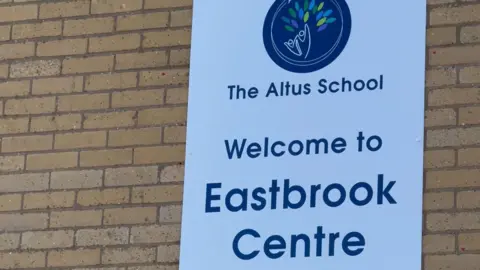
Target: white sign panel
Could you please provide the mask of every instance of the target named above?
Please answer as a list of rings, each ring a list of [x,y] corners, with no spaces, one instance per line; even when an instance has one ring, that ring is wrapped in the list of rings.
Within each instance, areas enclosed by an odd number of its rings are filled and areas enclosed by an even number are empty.
[[[422,194],[426,2],[417,0],[406,0],[401,3],[401,10],[384,0],[355,1],[351,0],[194,0],[194,7],[183,216],[180,261],[180,270],[293,270],[350,270],[354,269],[385,270],[421,269]]]

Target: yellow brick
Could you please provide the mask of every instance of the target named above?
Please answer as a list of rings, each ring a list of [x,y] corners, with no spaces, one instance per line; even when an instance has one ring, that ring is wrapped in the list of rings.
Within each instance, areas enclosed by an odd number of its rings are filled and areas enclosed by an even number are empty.
[[[455,201],[454,193],[452,192],[428,192],[424,194],[424,209],[427,210],[438,210],[451,209],[454,207]]]
[[[52,36],[57,36],[61,35],[62,31],[62,26],[61,21],[48,21],[44,22],[24,24],[14,24],[12,31],[12,38],[15,39],[34,38]]]
[[[88,18],[90,19],[68,20],[64,22],[64,29],[63,34],[66,36],[82,35],[93,34],[113,32],[114,18]]]
[[[37,12],[37,5],[32,4],[30,5],[5,6],[1,7],[0,8],[0,22],[10,22],[26,20],[32,19],[36,19],[38,15]]]
[[[127,127],[134,126],[135,122],[136,112],[132,111],[128,111],[124,112],[119,112],[101,113],[97,113],[85,114],[84,125],[84,129],[101,128],[112,128]]]
[[[157,0],[145,0],[145,8],[147,9],[166,8],[173,7],[177,7],[192,6],[192,0],[163,0],[160,2]]]
[[[91,132],[70,133],[64,134],[55,134],[55,142],[54,149],[73,149],[82,148],[99,147],[106,146],[106,137],[107,139],[106,131],[95,131]]]
[[[445,89],[433,90],[429,92],[428,97],[429,105],[432,106],[453,105],[460,104],[465,104],[476,103],[480,102],[480,89],[476,88],[451,88]]]
[[[14,232],[18,231],[37,230],[43,229],[47,228],[48,224],[48,213],[27,213],[25,214],[0,214],[0,230]]]
[[[103,254],[102,259],[102,264],[116,264],[135,263],[139,263],[154,262],[156,257],[156,248],[136,247],[129,247],[127,248],[120,248],[106,249]]]
[[[477,63],[480,59],[480,54],[477,52],[480,51],[480,45],[474,45],[472,46],[462,46],[435,48],[429,49],[429,65],[443,65],[462,64]]]
[[[169,16],[168,12],[156,12],[154,13],[140,14],[119,16],[117,20],[117,31],[130,30],[140,29],[161,28],[167,27],[168,25]]]
[[[7,137],[2,139],[2,152],[13,152],[34,151],[47,150],[52,149],[53,137],[52,135],[37,135],[33,136],[27,136],[11,137]]]
[[[164,47],[182,45],[190,45],[191,37],[191,29],[181,29],[179,30],[168,30],[152,32],[148,32],[144,33],[143,47],[147,48],[158,47]]]
[[[105,171],[105,186],[134,186],[154,184],[158,183],[158,170],[157,166],[148,166],[146,167],[133,167],[111,168],[107,168]]]
[[[103,1],[98,1],[92,2],[92,8],[91,6],[92,14],[117,13],[120,12],[125,12],[139,10],[142,8],[142,0],[101,0]]]
[[[476,270],[480,264],[480,254],[469,254],[459,255],[453,254],[451,255],[436,255],[426,256],[424,261],[425,269],[426,270],[451,269],[456,269],[454,268],[461,264],[462,270]]]
[[[45,3],[40,5],[40,19],[48,18],[69,17],[75,16],[88,15],[89,11],[89,0],[79,0],[77,1],[64,2],[56,3]]]
[[[163,205],[165,206],[160,206],[159,215],[159,220],[162,224],[164,222],[171,223],[181,223],[182,213],[182,206],[180,205]]]
[[[456,42],[456,27],[442,27],[438,28],[431,28],[427,29],[427,45],[448,45],[455,44]]]
[[[425,114],[425,126],[427,127],[444,126],[456,125],[456,114],[455,110],[451,109],[447,108],[449,109],[443,109],[427,110]]]
[[[441,68],[427,69],[426,74],[426,86],[429,87],[434,87],[446,85],[451,85],[456,84],[457,77],[457,73],[455,68],[451,67],[445,67]]]
[[[164,142],[167,143],[185,143],[186,141],[186,127],[184,126],[174,126],[172,127],[165,127],[164,134]]]
[[[461,28],[460,35],[460,41],[463,43],[473,43],[478,42],[478,41],[480,38],[480,27],[479,25],[476,25],[472,26],[465,26]]]
[[[143,147],[134,149],[134,164],[154,164],[158,163],[179,162],[183,162],[185,159],[185,149],[184,145],[174,145],[170,146],[145,147]]]
[[[9,69],[9,65],[7,64],[0,64],[0,79],[6,79],[8,77]]]
[[[65,74],[85,73],[90,72],[102,72],[111,71],[113,68],[113,56],[91,56],[93,57],[81,58],[71,58],[63,60],[63,64],[62,73]]]
[[[87,39],[69,39],[67,40],[60,40],[50,41],[42,43],[37,43],[37,56],[50,56],[71,55],[75,55],[82,54],[86,53],[87,47]]]
[[[480,192],[475,190],[470,190],[472,191],[463,191],[458,193],[457,196],[457,207],[463,209],[471,209],[480,208]]]
[[[123,73],[104,74],[100,74],[92,75],[87,77],[86,82],[85,90],[88,91],[109,90],[114,89],[122,89],[135,87],[137,83],[137,73],[133,72],[125,72]]]
[[[61,190],[66,189],[78,189],[100,187],[102,184],[102,180],[103,172],[100,170],[85,170],[81,171],[55,171],[51,173],[51,181],[50,188],[55,190],[56,188]]]
[[[58,130],[58,131],[79,129],[81,126],[81,114],[65,114],[67,115],[44,116],[32,117],[30,127],[30,132],[38,132],[53,131]]]
[[[423,252],[428,254],[441,252],[444,253],[453,253],[455,250],[455,235],[426,235],[424,236],[423,237]]]
[[[0,45],[0,60],[17,59],[33,56],[35,52],[35,50],[34,52],[35,44],[31,42],[26,42],[28,43],[18,44],[8,44]]]
[[[139,111],[138,118],[138,124],[144,126],[155,125],[174,124],[178,124],[185,123],[187,115],[187,111],[186,107],[173,107],[169,108],[161,108],[147,109]]]
[[[48,60],[39,60],[13,63],[10,68],[10,77],[13,78],[38,77],[43,76],[48,76],[59,75],[60,73],[61,64],[60,60],[54,59]]]
[[[187,26],[191,26],[192,22],[192,10],[190,9],[186,10],[171,11],[171,21],[170,26],[172,27]]]
[[[61,267],[74,266],[95,265],[100,263],[100,255],[101,249],[80,249],[78,250],[70,250],[52,251],[48,253],[48,267]]]
[[[0,171],[7,172],[23,170],[24,169],[24,165],[25,157],[22,155],[17,155],[13,156],[1,156],[0,159]]]
[[[424,167],[427,168],[434,168],[451,167],[455,165],[455,151],[453,150],[428,150],[430,151],[425,151],[424,156]]]
[[[177,264],[179,260],[179,256],[180,246],[177,244],[172,244],[168,245],[160,245],[157,249],[157,260],[158,262],[171,263],[177,262]]]
[[[104,225],[121,225],[138,224],[153,223],[156,221],[157,211],[157,207],[134,207],[130,208],[126,208],[104,209]]]
[[[173,70],[159,71],[146,71],[140,72],[140,86],[166,85],[187,84],[189,77],[189,73],[187,69],[171,69]]]
[[[480,170],[472,169],[464,169],[462,170],[436,171],[431,171],[427,172],[426,179],[426,189],[443,188],[457,188],[476,187],[480,185]]]
[[[76,234],[76,246],[102,246],[115,245],[128,244],[128,240],[129,230],[126,226],[121,228],[96,229],[88,229],[78,230]]]
[[[155,90],[128,91],[118,92],[112,93],[112,108],[136,107],[141,106],[162,105],[164,103],[163,101],[165,93],[163,89],[157,89]]]
[[[116,55],[116,69],[119,70],[129,69],[148,68],[165,66],[167,63],[167,57],[166,52],[162,51],[156,51],[152,52],[138,53],[134,53],[120,54]]]
[[[475,5],[467,5],[455,7],[441,7],[435,8],[430,11],[430,25],[450,24],[454,24],[471,22],[480,21],[480,3]]]
[[[480,124],[480,107],[467,107],[465,108],[460,108],[459,111],[459,120],[460,124]]]
[[[70,230],[69,231],[65,231],[50,231],[30,232],[26,232],[22,234],[22,241],[21,245],[22,249],[40,249],[63,248],[73,247],[73,242],[74,232]]]
[[[459,246],[461,250],[471,251],[475,250],[476,251],[480,250],[480,233],[460,233],[458,237]]]
[[[90,38],[88,52],[99,52],[114,51],[129,50],[136,49],[140,47],[140,34],[125,34],[123,35],[118,35],[103,37]]]
[[[109,94],[83,94],[81,95],[76,95],[62,96],[58,97],[57,110],[61,112],[72,111],[92,110],[105,109],[109,108]]]
[[[426,141],[427,147],[436,147],[451,146],[472,145],[480,143],[480,127],[473,127],[469,128],[444,129],[436,130],[427,130],[427,136]]]
[[[80,154],[80,166],[85,167],[106,166],[132,164],[132,149],[116,149],[114,150],[108,150],[86,151],[82,151]]]
[[[0,134],[10,134],[27,132],[28,130],[28,117],[25,117],[21,118],[4,118],[0,119]]]
[[[170,165],[172,166],[167,166],[162,169],[160,173],[160,182],[164,183],[183,182],[184,180],[184,166],[182,165]]]
[[[128,188],[119,188],[115,189],[93,190],[79,191],[77,198],[77,202],[79,205],[86,206],[104,205],[113,204],[120,204],[129,202],[129,194],[130,192]]]
[[[480,82],[479,75],[480,77],[480,68],[475,66],[471,67],[461,68],[460,70],[459,79],[461,83],[476,83]]]
[[[46,97],[44,98],[39,98],[19,99],[15,99],[7,100],[5,104],[5,115],[22,115],[33,114],[50,113],[55,111],[55,97]]]
[[[0,268],[3,269],[26,268],[42,268],[45,266],[45,262],[46,252],[33,252],[25,251],[23,252],[14,252],[0,253]]]
[[[477,230],[480,228],[480,224],[478,221],[480,217],[480,212],[461,212],[459,213],[435,213],[427,214],[426,219],[426,228],[430,231],[435,232],[440,231],[463,230]]]
[[[180,49],[176,50],[171,50],[170,55],[170,65],[174,66],[179,65],[188,65],[190,62],[190,50],[188,49]]]
[[[24,195],[24,206],[23,204],[24,209],[38,209],[53,208],[57,208],[72,207],[74,203],[75,198],[75,194],[72,190],[72,192],[53,192],[33,193],[29,193]]]
[[[0,195],[0,212],[7,211],[11,211],[20,210],[21,208],[21,204],[22,196],[19,194],[16,194],[12,195]],[[2,235],[0,235],[0,250],[2,250],[2,243],[4,243],[2,240]]]
[[[142,243],[168,243],[175,242],[179,241],[180,235],[180,226],[176,224],[170,225],[155,225],[136,227],[131,228],[131,243],[137,244]]]
[[[97,226],[101,225],[102,215],[102,210],[86,210],[82,211],[76,210],[78,211],[70,211],[52,212],[50,219],[50,228],[69,227],[78,227],[93,226]]]
[[[17,192],[36,191],[47,190],[49,186],[49,173],[29,173],[27,174],[20,174],[0,175],[0,192]]]
[[[4,234],[0,234],[0,250],[10,250],[18,248],[20,244],[20,234],[18,233],[2,233]]]
[[[77,92],[81,92],[83,87],[83,76],[76,76],[74,77],[48,78],[40,79],[33,80],[32,90],[32,94],[36,95],[51,94],[61,94]]]
[[[161,186],[135,187],[133,188],[132,193],[132,203],[181,203],[183,196],[183,186],[177,185],[163,185]]]
[[[458,165],[461,166],[473,166],[480,165],[480,148],[469,148],[465,149],[462,149],[458,150]]]
[[[77,166],[78,160],[78,152],[66,152],[64,153],[59,153],[37,154],[32,154],[27,156],[27,164],[26,166],[27,170],[31,170],[54,169],[60,169],[73,168]]]
[[[28,95],[30,87],[30,81],[8,81],[6,82],[0,83],[0,97],[15,97]]]
[[[3,25],[5,26],[0,26],[0,41],[5,41],[10,40],[10,32],[11,27],[8,25]]]
[[[169,104],[186,104],[188,100],[188,88],[184,87],[182,88],[178,88],[168,89],[166,93],[166,103]]]
[[[145,145],[156,144],[160,144],[162,139],[162,132],[161,128],[145,128],[143,129],[135,129],[115,130],[109,131],[109,146],[117,147],[120,146]]]

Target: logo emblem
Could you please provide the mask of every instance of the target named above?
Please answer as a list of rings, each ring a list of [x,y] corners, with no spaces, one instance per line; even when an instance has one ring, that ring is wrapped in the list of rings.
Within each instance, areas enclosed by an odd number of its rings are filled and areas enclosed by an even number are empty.
[[[279,66],[288,71],[298,73],[307,73],[317,71],[331,64],[343,51],[349,39],[351,28],[351,16],[349,8],[345,0],[276,0],[268,12],[264,23],[263,36],[265,48],[271,59]]]

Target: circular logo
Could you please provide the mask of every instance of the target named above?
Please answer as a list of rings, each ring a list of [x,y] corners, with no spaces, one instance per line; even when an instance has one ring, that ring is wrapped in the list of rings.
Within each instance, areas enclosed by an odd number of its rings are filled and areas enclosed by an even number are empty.
[[[288,71],[298,73],[307,73],[317,71],[331,64],[341,53],[344,49],[349,39],[351,28],[351,16],[349,8],[345,0],[276,0],[268,12],[264,23],[263,34],[264,44],[267,52],[272,60],[279,66]]]

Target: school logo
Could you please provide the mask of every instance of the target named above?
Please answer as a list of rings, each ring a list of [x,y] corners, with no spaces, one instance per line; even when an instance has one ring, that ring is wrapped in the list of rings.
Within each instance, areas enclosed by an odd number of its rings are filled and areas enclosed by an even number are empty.
[[[317,71],[331,64],[343,51],[349,39],[351,28],[351,16],[349,8],[345,0],[276,0],[268,12],[264,23],[263,36],[265,48],[271,59],[279,66],[288,71],[298,73],[307,73]]]

